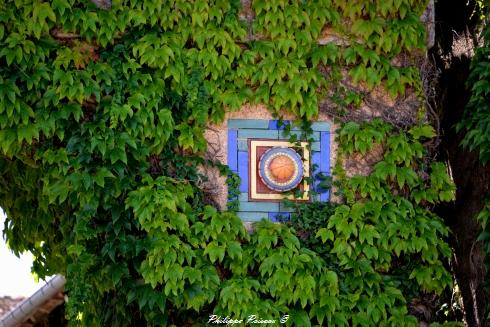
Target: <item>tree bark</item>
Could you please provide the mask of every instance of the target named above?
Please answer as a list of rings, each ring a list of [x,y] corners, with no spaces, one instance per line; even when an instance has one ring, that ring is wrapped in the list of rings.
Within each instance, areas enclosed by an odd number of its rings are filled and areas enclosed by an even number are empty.
[[[477,215],[483,208],[485,198],[490,195],[490,166],[483,166],[479,160],[478,153],[463,149],[460,145],[465,132],[456,133],[455,124],[461,121],[465,107],[468,102],[470,95],[465,83],[469,75],[472,51],[471,47],[462,50],[461,46],[465,44],[464,37],[468,40],[472,39],[469,34],[475,33],[477,28],[473,13],[474,1],[454,0],[451,1],[437,1],[436,6],[436,42],[437,46],[431,53],[440,72],[439,80],[438,109],[441,125],[441,141],[438,151],[441,159],[448,162],[457,189],[455,202],[437,208],[438,213],[446,222],[451,229],[450,242],[454,251],[452,266],[456,281],[459,287],[463,301],[465,325],[473,327],[487,326],[489,322],[485,322],[488,297],[483,284],[485,280],[484,254],[481,242],[476,242],[481,231],[481,226],[475,219]]]

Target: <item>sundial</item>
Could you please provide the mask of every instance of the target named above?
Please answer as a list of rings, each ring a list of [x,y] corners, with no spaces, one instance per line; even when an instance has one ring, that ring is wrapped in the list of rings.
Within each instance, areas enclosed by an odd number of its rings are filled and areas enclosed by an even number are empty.
[[[269,188],[274,191],[283,192],[289,191],[297,187],[302,180],[304,171],[302,159],[296,151],[290,148],[284,147],[272,147],[263,154],[260,159],[258,172],[262,182]]]
[[[291,121],[285,121],[258,119],[228,119],[227,124],[227,144],[228,150],[227,163],[232,171],[238,174],[240,181],[238,188],[239,195],[230,194],[229,201],[238,200],[239,207],[237,214],[244,222],[257,221],[265,217],[275,222],[290,217],[290,212],[294,209],[287,205],[291,202],[328,201],[329,193],[319,187],[319,174],[330,176],[330,123],[325,121],[313,122],[311,126],[312,132],[308,138],[311,142],[307,143],[302,132],[293,125]],[[289,125],[289,134],[283,133],[284,127]],[[292,135],[298,142],[290,142]]]
[[[288,199],[298,201],[304,201],[309,200],[309,187],[304,178],[309,176],[309,152],[306,142],[300,142],[298,145],[285,140],[249,139],[250,158],[249,156],[250,181],[248,194],[250,201],[280,201],[287,198]],[[294,196],[291,192],[301,191],[305,192],[299,197]]]

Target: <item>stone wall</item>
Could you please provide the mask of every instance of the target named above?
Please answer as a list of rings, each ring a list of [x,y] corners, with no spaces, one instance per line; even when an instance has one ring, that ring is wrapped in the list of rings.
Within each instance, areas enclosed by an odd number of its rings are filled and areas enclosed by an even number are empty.
[[[247,105],[242,107],[239,111],[228,113],[225,118],[223,123],[219,125],[210,125],[206,132],[206,137],[208,141],[208,150],[205,158],[217,160],[228,165],[229,133],[229,122],[233,123],[239,120],[250,120],[250,124],[249,128],[245,128],[238,137],[238,152],[244,153],[240,150],[246,151],[246,142],[244,142],[247,137],[266,139],[287,139],[280,130],[269,129],[267,125],[276,120],[265,106],[258,105],[258,106]],[[226,208],[228,197],[228,192],[226,184],[226,177],[220,176],[216,168],[204,167],[202,168],[209,177],[209,181],[203,183],[203,189],[214,199],[214,203],[222,210]],[[336,161],[336,147],[334,142],[336,125],[328,115],[323,113],[316,119],[316,123],[323,122],[328,124],[328,138],[329,158],[324,158],[323,163],[328,159],[328,171],[330,171],[330,166]],[[320,131],[314,131],[312,137],[316,138],[312,144],[312,153],[320,153]],[[270,208],[266,208],[265,212],[279,211],[284,212],[289,211],[282,206],[282,204],[269,204]],[[286,115],[281,118],[287,121],[294,121],[292,115]],[[241,192],[246,193],[247,181],[242,182]],[[249,162],[242,162],[247,158],[239,158],[242,169]],[[255,220],[259,217],[248,218],[242,215],[243,220]],[[267,205],[263,203],[258,206],[265,208]],[[300,131],[292,131],[299,136]],[[318,158],[318,166],[321,164]],[[280,205],[280,209],[275,207]],[[243,202],[245,197],[242,197]]]
[[[368,121],[378,117],[399,127],[410,126],[416,121],[418,111],[421,105],[418,98],[411,90],[407,90],[405,95],[394,99],[380,86],[371,91],[364,84],[351,86],[346,70],[342,83],[353,87],[359,92],[364,94],[364,101],[358,109],[350,110],[348,116],[339,117],[332,104],[326,101],[321,104],[316,122],[325,122],[329,124],[329,159],[322,158],[322,163],[328,162],[328,172],[330,173],[337,160],[337,147],[335,141],[339,121]],[[227,113],[222,124],[208,126],[205,136],[208,142],[207,159],[217,160],[228,165],[229,135],[229,129],[228,122],[238,119],[249,119],[252,123],[262,121],[260,125],[276,119],[264,105],[244,105],[240,110]],[[220,175],[216,168],[209,167],[202,167],[202,171],[209,177],[208,181],[203,181],[202,187],[210,199],[210,202],[221,210],[226,210],[228,199],[228,192],[226,184],[226,177]],[[342,164],[348,176],[369,174],[374,164],[380,160],[382,155],[382,149],[378,147],[363,157],[356,156],[344,158]],[[425,24],[428,31],[427,45],[429,49],[433,44],[434,19],[433,15],[434,1],[431,0],[421,19]],[[330,28],[325,27],[318,41],[319,44],[334,43],[341,46],[350,42]],[[251,26],[255,17],[250,5],[250,1],[242,0],[242,10],[239,16]],[[256,208],[262,208],[264,212],[279,211],[284,213],[288,210],[279,204],[265,204],[256,201]],[[401,56],[396,59],[395,65],[404,66],[413,61],[412,59],[418,56],[423,60],[423,54],[409,54],[410,58]],[[249,207],[246,191],[248,181],[243,181],[241,190],[242,194],[239,200]],[[247,216],[239,212],[239,216],[245,221],[258,220],[258,216],[251,215]],[[250,28],[249,35],[249,40],[261,39],[261,35],[255,35]],[[269,138],[265,131],[252,136],[259,138]],[[294,116],[284,113],[283,120],[294,120]],[[246,143],[242,140],[238,140],[237,147],[245,147]],[[239,156],[238,160],[242,166],[249,163],[243,162],[246,158]],[[329,201],[339,200],[330,194]],[[312,146],[317,147],[314,141]]]

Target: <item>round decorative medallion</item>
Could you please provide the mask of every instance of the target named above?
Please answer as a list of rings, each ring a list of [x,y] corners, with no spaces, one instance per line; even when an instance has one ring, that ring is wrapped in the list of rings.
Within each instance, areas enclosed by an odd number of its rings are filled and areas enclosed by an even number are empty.
[[[273,147],[265,152],[261,157],[259,163],[259,175],[264,184],[271,189],[276,191],[283,192],[288,191],[296,187],[301,182],[304,173],[302,160],[299,154],[291,148],[279,147]]]

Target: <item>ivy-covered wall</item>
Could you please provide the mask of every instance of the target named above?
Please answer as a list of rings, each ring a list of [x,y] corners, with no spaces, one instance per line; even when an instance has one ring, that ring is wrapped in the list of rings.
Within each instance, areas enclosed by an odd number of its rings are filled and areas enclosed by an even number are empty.
[[[258,0],[243,8],[239,1],[205,1],[115,0],[102,6],[97,1],[55,0],[50,2],[14,0],[0,3],[0,206],[8,212],[5,235],[14,252],[29,250],[37,257],[33,268],[41,277],[59,272],[67,276],[67,315],[73,325],[93,326],[168,325],[197,325],[206,323],[211,315],[244,319],[251,315],[272,320],[288,315],[287,325],[418,326],[417,318],[428,322],[451,320],[447,315],[419,316],[412,303],[422,297],[440,294],[452,285],[446,266],[451,252],[445,240],[449,231],[431,210],[435,203],[452,200],[454,187],[442,163],[433,162],[429,147],[436,131],[430,126],[430,111],[424,105],[425,90],[417,64],[424,51],[426,32],[419,18],[428,3],[414,0],[344,1],[314,1]],[[205,127],[223,121],[226,113],[235,111],[245,104],[264,104],[276,118],[288,112],[301,122],[307,134],[311,122],[322,112],[338,122],[338,161],[334,172],[338,203],[297,205],[290,224],[255,223],[255,233],[249,235],[233,211],[217,211],[201,186],[204,177],[196,167],[204,164],[214,166],[236,187],[238,178],[227,167],[204,156],[206,148]],[[375,147],[380,155],[368,174],[347,174],[342,163],[351,156],[369,154]],[[318,42],[329,33],[335,34],[334,42]],[[378,91],[392,99],[379,102]]]

